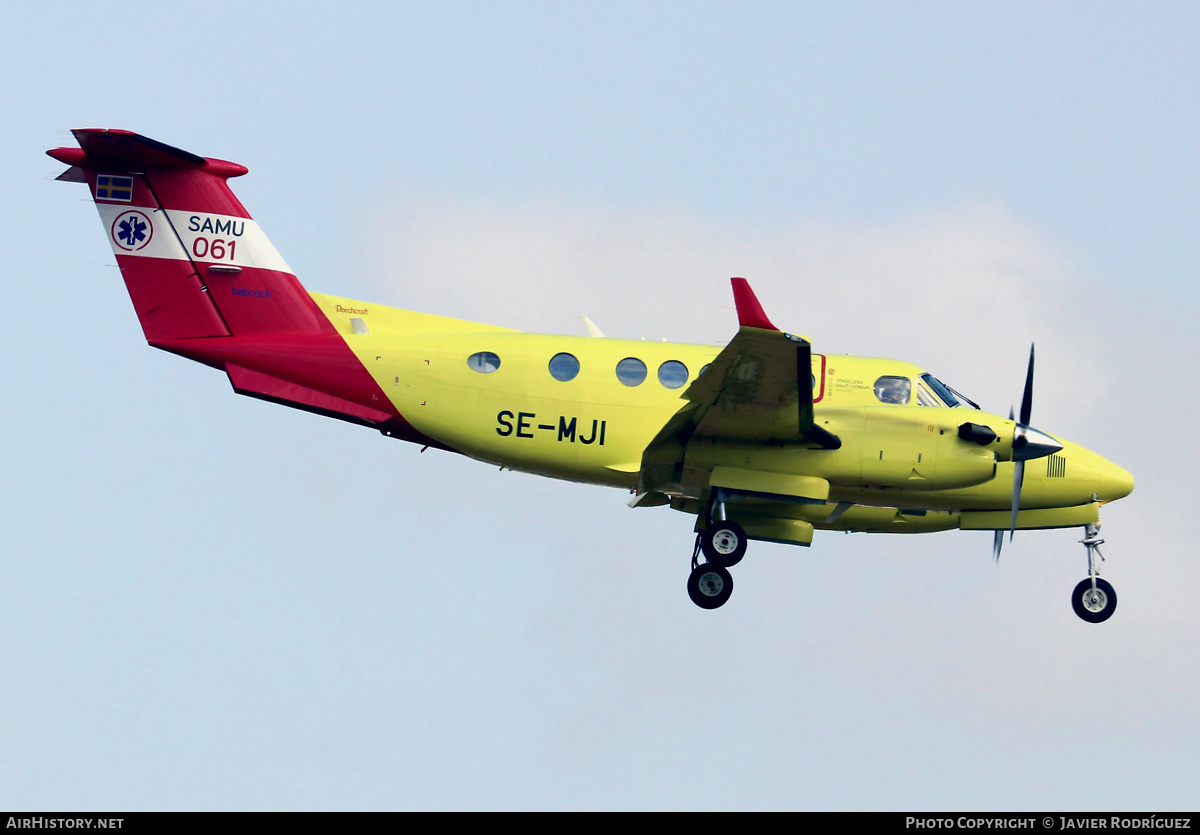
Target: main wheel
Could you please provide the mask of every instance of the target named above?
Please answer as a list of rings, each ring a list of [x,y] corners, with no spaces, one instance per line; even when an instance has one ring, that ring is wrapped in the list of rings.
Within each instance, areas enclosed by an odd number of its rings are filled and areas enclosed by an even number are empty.
[[[1090,623],[1099,623],[1109,619],[1115,610],[1117,602],[1117,597],[1113,588],[1106,580],[1096,577],[1094,590],[1091,578],[1083,580],[1076,586],[1072,595],[1072,602],[1073,608],[1078,617]]]
[[[731,567],[739,562],[746,553],[748,540],[742,527],[734,522],[725,521],[711,523],[702,534],[701,542],[703,553],[710,563],[725,567]]]
[[[714,609],[723,605],[729,598],[733,589],[733,583],[731,575],[724,567],[709,563],[705,563],[700,565],[691,572],[687,584],[688,593],[692,601],[698,606],[705,609]]]

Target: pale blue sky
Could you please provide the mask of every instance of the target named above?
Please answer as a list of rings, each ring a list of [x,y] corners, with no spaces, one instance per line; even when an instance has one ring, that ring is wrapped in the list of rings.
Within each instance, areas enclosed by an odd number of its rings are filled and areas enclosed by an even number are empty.
[[[1,412],[0,807],[14,809],[414,809],[418,808],[1193,809],[1198,738],[1194,526],[1196,358],[1200,12],[1193,4],[963,3],[721,4],[415,3],[268,6],[220,4],[46,4],[8,11],[1,97],[15,196],[0,228],[6,397]],[[897,356],[926,366],[996,412],[1018,397],[1029,341],[1040,348],[1035,425],[1092,447],[1135,473],[1137,492],[1105,511],[1106,573],[1121,597],[1117,615],[1102,627],[1077,621],[1067,598],[1086,568],[1075,531],[1022,534],[994,568],[987,534],[950,533],[918,538],[819,535],[808,551],[758,543],[736,573],[737,592],[720,612],[699,611],[685,598],[691,519],[665,510],[628,511],[622,492],[546,481],[399,444],[358,428],[234,396],[222,374],[146,348],[85,190],[52,181],[62,167],[42,154],[78,127],[121,127],[251,168],[235,190],[309,289],[522,327],[574,333],[584,312],[611,335],[721,342],[734,331],[727,276],[750,276],[771,318],[824,350]]]

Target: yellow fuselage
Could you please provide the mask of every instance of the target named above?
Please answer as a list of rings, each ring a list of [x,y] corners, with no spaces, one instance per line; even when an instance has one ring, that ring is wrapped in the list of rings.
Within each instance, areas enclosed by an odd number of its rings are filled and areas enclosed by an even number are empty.
[[[420,433],[470,457],[508,468],[557,478],[631,489],[637,485],[643,450],[684,403],[678,378],[660,382],[657,370],[670,360],[685,365],[689,382],[722,350],[717,346],[534,334],[316,294],[311,294],[399,412]],[[829,501],[859,505],[835,524],[823,525],[829,507],[796,504],[787,513],[822,527],[868,530],[936,530],[959,526],[959,511],[1002,511],[1011,506],[1013,468],[1005,443],[1012,437],[1013,421],[973,410],[880,402],[873,382],[882,377],[905,377],[916,390],[922,370],[897,360],[813,354],[815,421],[843,440],[839,450],[813,448],[813,443],[694,443],[688,446],[687,469],[703,475],[718,466],[819,477],[829,481]],[[1068,508],[1120,498],[1132,489],[1131,474],[1082,447],[1061,440],[1061,452],[1027,464],[1020,508]],[[964,420],[992,427],[998,439],[984,447],[962,442],[956,435]],[[702,477],[672,497],[672,506],[692,512],[699,507],[708,486]],[[616,371],[619,362],[630,358],[642,361],[647,371],[640,385],[623,384]],[[579,361],[576,376],[563,382],[550,374],[550,360],[565,353]],[[912,510],[898,527],[871,508]],[[467,361],[483,354],[494,356],[494,368]]]

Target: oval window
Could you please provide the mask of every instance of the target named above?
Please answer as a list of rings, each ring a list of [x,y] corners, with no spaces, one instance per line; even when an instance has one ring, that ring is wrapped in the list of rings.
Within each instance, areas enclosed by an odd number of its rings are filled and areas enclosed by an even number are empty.
[[[638,386],[644,381],[647,375],[647,368],[644,362],[639,359],[630,357],[622,360],[616,365],[616,374],[621,383],[630,387]]]
[[[549,372],[554,379],[565,382],[574,379],[580,371],[580,364],[577,358],[568,352],[554,354],[549,363]]]
[[[659,366],[658,373],[658,379],[663,386],[669,389],[678,389],[686,383],[689,377],[689,371],[684,363],[670,359]]]
[[[908,378],[896,376],[882,376],[874,383],[874,391],[876,396],[881,402],[891,404],[908,404],[911,394],[911,383]]]
[[[467,361],[468,367],[475,371],[482,373],[491,373],[497,370],[500,366],[500,359],[496,354],[489,352],[479,352],[468,357]]]

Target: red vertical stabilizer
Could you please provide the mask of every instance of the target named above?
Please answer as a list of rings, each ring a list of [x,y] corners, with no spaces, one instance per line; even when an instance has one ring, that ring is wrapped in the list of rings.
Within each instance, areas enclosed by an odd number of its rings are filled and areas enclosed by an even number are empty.
[[[73,167],[60,178],[87,182],[148,341],[275,333],[334,333],[332,327],[228,186],[227,179],[247,173],[246,167],[222,160],[207,159],[128,131],[90,129],[73,131],[81,147],[52,149],[49,155]]]
[[[437,443],[412,430],[229,188],[228,179],[248,173],[246,167],[226,161],[201,157],[125,130],[74,130],[80,148],[57,148],[47,153],[72,167],[58,178],[88,184],[147,340],[152,345],[225,371],[237,392],[380,429],[386,434],[423,443]]]

